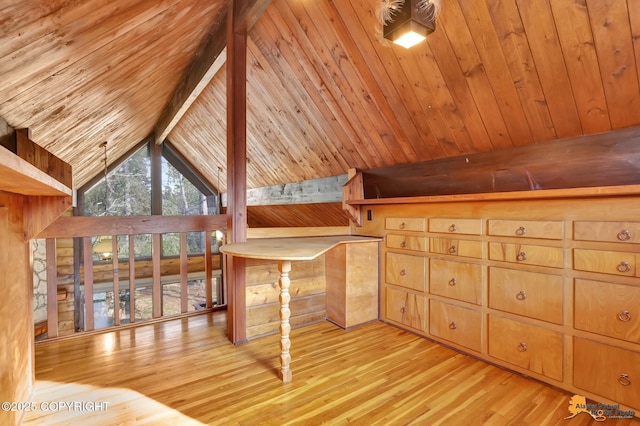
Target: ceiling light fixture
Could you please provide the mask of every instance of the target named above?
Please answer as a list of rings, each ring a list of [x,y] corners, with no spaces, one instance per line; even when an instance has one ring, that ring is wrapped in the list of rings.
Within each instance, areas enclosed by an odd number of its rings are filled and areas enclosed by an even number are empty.
[[[113,255],[113,239],[109,236],[98,236],[96,242],[97,243],[93,248],[93,252],[101,257],[102,260],[111,260]],[[109,198],[108,173],[107,143],[106,141],[105,141],[100,144],[100,148],[104,148],[104,171],[105,193],[105,199],[104,203],[105,207],[105,216],[109,216],[108,206]]]
[[[435,31],[436,27],[436,18],[440,9],[440,0],[381,0],[378,11],[378,17],[383,25],[383,34],[384,38],[404,47],[409,48],[425,40],[428,35]]]

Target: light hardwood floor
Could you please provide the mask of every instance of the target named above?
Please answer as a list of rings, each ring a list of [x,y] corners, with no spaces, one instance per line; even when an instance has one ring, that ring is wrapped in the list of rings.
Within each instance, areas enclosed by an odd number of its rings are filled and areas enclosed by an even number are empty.
[[[567,421],[570,395],[534,381],[487,364],[380,322],[345,331],[326,321],[292,331],[292,357],[293,383],[283,385],[277,378],[279,336],[267,336],[240,346],[232,346],[226,338],[225,312],[210,314],[36,346],[36,389],[34,399],[37,411],[26,414],[25,424],[96,425],[136,424],[169,425],[213,424],[218,425],[337,425],[346,424],[369,425],[454,425],[485,424],[540,425],[553,424],[570,426],[592,424],[592,419],[585,413]],[[86,402],[73,407],[95,410],[71,410],[59,404],[56,410],[45,412],[42,408],[55,409],[58,402]],[[610,421],[611,425],[640,424],[637,420]]]

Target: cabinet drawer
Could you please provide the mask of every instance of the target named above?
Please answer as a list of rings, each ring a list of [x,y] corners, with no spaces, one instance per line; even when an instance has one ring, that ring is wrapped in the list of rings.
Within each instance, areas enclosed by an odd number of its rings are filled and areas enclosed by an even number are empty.
[[[489,271],[489,307],[499,310],[558,324],[563,324],[563,276],[491,267]]]
[[[386,282],[421,291],[425,291],[425,278],[427,274],[427,265],[425,257],[400,254],[396,253],[387,253],[386,260]]]
[[[618,403],[626,405],[635,409],[640,409],[640,353],[635,352],[576,337],[574,341],[574,386],[595,393]]]
[[[427,238],[425,237],[410,236],[400,235],[388,234],[386,238],[386,244],[388,248],[403,249],[415,251],[426,252],[427,250]]]
[[[517,366],[559,381],[563,379],[562,363],[563,359],[563,335],[558,332],[491,315],[489,319],[489,355]]]
[[[481,347],[481,316],[480,312],[432,300],[430,302],[429,331],[433,335],[479,352]]]
[[[529,221],[507,220],[489,220],[488,227],[488,235],[501,236],[548,239],[561,240],[564,236],[564,229],[563,222],[559,221]]]
[[[560,247],[552,247],[532,245],[490,242],[489,247],[489,259],[492,260],[508,262],[557,268],[563,268],[564,262],[563,249]]]
[[[429,231],[438,233],[461,234],[478,235],[482,234],[482,219],[464,219],[456,218],[458,219],[442,218],[431,218],[429,221]]]
[[[603,335],[630,341],[636,343],[640,342],[640,287],[586,280],[576,279],[574,300],[575,304],[575,319],[574,324],[575,328]]]
[[[425,218],[386,218],[385,224],[385,228],[388,230],[419,231],[425,231]]]
[[[425,331],[425,297],[420,295],[390,288],[387,287],[385,295],[386,318],[419,331]]]
[[[622,242],[636,243],[640,243],[640,223],[632,222],[609,222],[587,221],[576,221],[574,224],[574,239],[582,241]]]
[[[609,251],[591,250],[585,249],[574,249],[574,269],[578,270],[625,276],[636,276],[636,255],[632,253]]]
[[[482,241],[459,240],[457,239],[435,238],[430,238],[430,251],[434,253],[445,254],[457,256],[476,258],[482,258]]]
[[[479,305],[481,302],[482,265],[457,262],[435,259],[430,259],[430,268],[429,291],[434,294]]]

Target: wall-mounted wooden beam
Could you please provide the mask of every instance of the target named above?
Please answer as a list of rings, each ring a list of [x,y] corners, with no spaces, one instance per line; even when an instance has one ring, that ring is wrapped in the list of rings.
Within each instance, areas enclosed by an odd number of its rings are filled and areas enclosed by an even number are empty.
[[[640,128],[631,128],[611,132],[529,145],[515,148],[363,171],[364,193],[365,199],[507,192],[628,185],[640,184]]]

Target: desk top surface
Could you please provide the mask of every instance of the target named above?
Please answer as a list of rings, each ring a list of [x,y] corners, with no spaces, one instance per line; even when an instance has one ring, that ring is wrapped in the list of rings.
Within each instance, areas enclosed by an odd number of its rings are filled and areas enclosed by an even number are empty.
[[[307,237],[275,238],[253,239],[246,242],[228,244],[221,247],[220,251],[226,254],[244,258],[274,260],[312,260],[339,244],[350,243],[379,242],[382,238],[345,235],[343,236]]]

